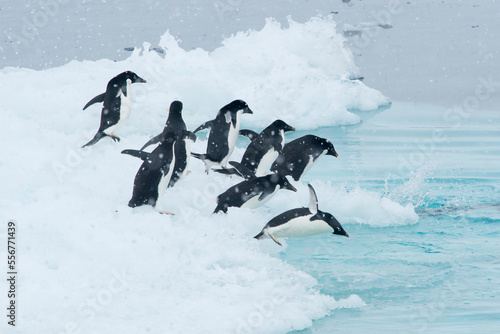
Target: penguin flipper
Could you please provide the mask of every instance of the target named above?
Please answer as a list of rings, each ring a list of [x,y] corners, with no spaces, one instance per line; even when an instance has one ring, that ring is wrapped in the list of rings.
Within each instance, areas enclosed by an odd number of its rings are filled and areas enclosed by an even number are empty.
[[[182,133],[182,139],[189,139],[193,141],[194,142],[196,142],[197,137],[196,137],[195,133],[187,130],[183,130]]]
[[[96,96],[92,99],[84,106],[83,110],[84,110],[90,106],[96,103],[104,102],[105,97],[106,93],[102,93],[102,94]]]
[[[248,168],[242,164],[238,162],[234,161],[230,161],[229,164],[232,165],[239,175],[247,180],[251,179],[256,178],[256,177],[255,173]]]
[[[269,237],[277,244],[281,246],[282,246],[282,245],[272,233],[268,233]]]
[[[222,168],[220,169],[214,169],[213,171],[217,172],[221,174],[228,175],[240,175],[236,169],[234,168]]]
[[[206,158],[206,154],[203,154],[191,152],[191,156],[195,157],[196,158],[201,160],[205,160]]]
[[[140,149],[140,151],[144,150],[146,148],[151,145],[155,144],[161,141],[162,135],[163,134],[160,134],[152,138],[145,144]]]
[[[149,153],[141,150],[126,149],[121,152],[123,154],[127,154],[132,156],[137,157],[144,161],[148,159]]]
[[[317,196],[313,187],[309,184],[308,185],[310,197],[309,206],[309,211],[312,213],[310,214],[316,215],[318,211],[318,203]]]
[[[81,147],[83,148],[89,146],[91,146],[95,144],[101,139],[106,136],[107,136],[104,132],[100,131],[98,131],[95,135],[92,140],[91,140],[86,144]]]
[[[208,121],[204,123],[194,130],[193,133],[195,133],[202,130],[209,128],[211,128],[214,122],[214,120],[209,120],[211,121]]]
[[[243,129],[239,131],[239,135],[249,138],[252,142],[258,135],[255,131],[247,129]]]

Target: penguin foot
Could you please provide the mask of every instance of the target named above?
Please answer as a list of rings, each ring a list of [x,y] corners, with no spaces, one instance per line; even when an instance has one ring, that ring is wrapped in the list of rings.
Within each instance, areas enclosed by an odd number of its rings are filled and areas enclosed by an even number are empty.
[[[112,133],[108,135],[116,142],[117,140],[119,143],[120,139],[120,138],[114,134]]]
[[[186,173],[186,176],[190,174],[192,172],[188,170]]]
[[[159,211],[160,214],[175,215],[174,213],[167,211]]]

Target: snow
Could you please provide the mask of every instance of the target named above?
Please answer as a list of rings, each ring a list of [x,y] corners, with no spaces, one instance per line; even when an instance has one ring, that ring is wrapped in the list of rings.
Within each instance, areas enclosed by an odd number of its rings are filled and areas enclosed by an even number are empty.
[[[327,125],[356,124],[361,120],[348,109],[368,110],[387,105],[390,101],[377,91],[352,78],[358,74],[352,56],[337,33],[332,18],[314,18],[303,24],[289,20],[289,29],[270,19],[261,31],[249,31],[226,38],[222,46],[210,52],[199,49],[184,51],[167,31],[158,42],[165,51],[164,55],[149,50],[149,43],[125,60],[72,61],[65,65],[40,71],[8,67],[0,70],[1,113],[2,117],[0,137],[3,159],[0,163],[2,221],[15,220],[19,227],[18,251],[20,255],[19,333],[47,332],[136,333],[149,331],[171,333],[281,333],[310,327],[313,321],[339,309],[363,307],[364,303],[356,294],[338,300],[321,293],[314,278],[276,257],[281,250],[270,240],[260,242],[252,238],[275,215],[288,209],[308,205],[308,192],[305,184],[297,184],[298,192],[293,194],[280,192],[265,206],[256,210],[230,210],[228,215],[211,215],[218,194],[241,180],[213,173],[206,176],[202,162],[192,159],[189,175],[164,194],[163,208],[176,216],[161,215],[149,207],[130,209],[126,204],[131,197],[133,178],[142,161],[119,153],[122,149],[137,148],[162,130],[167,115],[165,108],[176,98],[184,103],[184,118],[190,129],[213,117],[218,109],[235,98],[243,98],[255,114],[242,116],[242,127],[258,130],[280,117],[296,128],[305,130]],[[359,223],[380,226],[414,224],[418,219],[411,205],[403,206],[379,194],[360,189],[349,192],[344,187],[314,180],[320,208],[337,216],[348,232],[350,225]],[[108,79],[125,70],[132,70],[149,82],[131,87],[132,111],[127,123],[117,134],[123,139],[117,144],[107,137],[91,148],[80,149],[93,135],[98,127],[100,107],[96,105],[81,111],[87,100],[104,91]],[[202,137],[192,147],[196,153],[207,144]],[[238,147],[233,155],[235,161],[243,154],[243,147]]]

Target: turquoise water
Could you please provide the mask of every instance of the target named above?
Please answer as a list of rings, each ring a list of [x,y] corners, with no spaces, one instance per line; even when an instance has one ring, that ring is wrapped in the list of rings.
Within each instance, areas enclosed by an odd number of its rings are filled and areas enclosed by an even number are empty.
[[[323,235],[300,239],[288,239],[288,248],[281,253],[282,259],[311,274],[318,280],[322,292],[341,300],[355,293],[367,304],[363,308],[335,310],[330,316],[313,322],[313,326],[299,333],[497,333],[500,326],[500,125],[498,112],[477,112],[463,119],[445,117],[446,108],[396,103],[390,108],[360,115],[364,122],[357,126],[319,129],[316,133],[332,140],[339,155],[338,159],[325,157],[313,167],[307,177],[310,180],[320,179],[342,184],[348,189],[358,188],[377,192],[401,204],[411,203],[419,217],[418,224],[380,227],[341,220],[350,237],[347,242],[337,236]],[[335,203],[322,203],[319,197],[320,208],[335,215]],[[299,131],[295,137],[305,134]]]

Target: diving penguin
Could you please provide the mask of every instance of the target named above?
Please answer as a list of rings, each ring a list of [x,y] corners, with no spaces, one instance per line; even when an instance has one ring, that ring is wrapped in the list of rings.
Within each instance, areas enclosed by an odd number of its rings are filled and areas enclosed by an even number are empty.
[[[295,181],[299,181],[322,155],[331,155],[337,157],[338,155],[334,148],[333,144],[327,139],[315,136],[316,135],[306,135],[290,142],[285,145],[281,153],[271,167],[271,171],[284,175],[291,175]]]
[[[253,238],[260,239],[266,237],[270,237],[276,243],[281,246],[277,238],[297,237],[304,237],[324,233],[331,233],[348,237],[349,236],[335,217],[329,213],[325,212],[319,210],[317,198],[314,188],[308,183],[310,197],[309,208],[299,208],[286,211],[270,220],[264,227],[260,233]]]
[[[83,110],[96,103],[103,102],[103,106],[101,114],[100,126],[93,139],[86,144],[81,148],[93,145],[106,136],[110,136],[114,141],[118,141],[121,139],[113,133],[117,129],[122,126],[129,116],[131,107],[130,87],[132,83],[146,83],[146,81],[133,72],[129,71],[126,71],[109,80],[107,87],[106,92],[99,95],[90,100],[84,107]]]
[[[213,213],[216,213],[222,211],[226,214],[229,207],[254,208],[260,207],[272,198],[279,189],[287,189],[293,191],[298,191],[289,181],[285,176],[277,174],[271,174],[259,177],[255,177],[253,173],[239,163],[235,162],[230,162],[241,174],[245,179],[245,180],[231,187],[217,197],[217,205]]]
[[[257,176],[262,176],[266,174],[275,160],[276,160],[282,151],[285,140],[284,133],[288,131],[294,131],[294,128],[281,120],[276,120],[263,130],[260,134],[256,135],[248,130],[240,130],[240,134],[244,134],[252,138],[250,143],[245,151],[241,160],[241,164],[250,170]],[[237,170],[233,168],[227,169],[215,169],[215,171],[224,174],[238,174]]]

